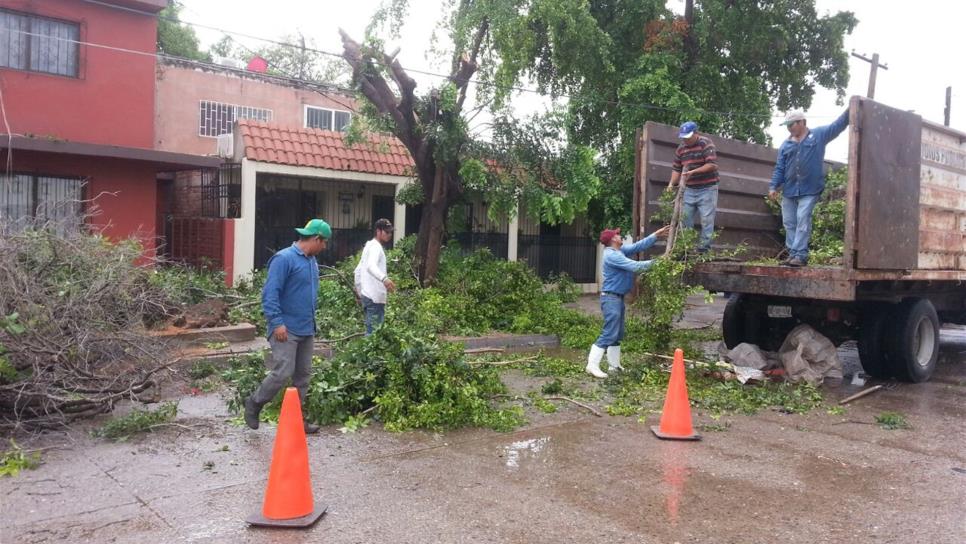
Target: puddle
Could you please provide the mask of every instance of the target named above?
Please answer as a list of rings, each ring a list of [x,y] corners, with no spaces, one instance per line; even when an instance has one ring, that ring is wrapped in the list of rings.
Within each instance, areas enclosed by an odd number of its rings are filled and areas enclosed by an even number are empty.
[[[681,442],[661,442],[660,449],[660,454],[662,471],[663,489],[665,496],[665,509],[668,521],[672,527],[677,525],[679,518],[680,505],[685,493],[686,485],[690,472],[688,467],[689,451],[695,445]]]

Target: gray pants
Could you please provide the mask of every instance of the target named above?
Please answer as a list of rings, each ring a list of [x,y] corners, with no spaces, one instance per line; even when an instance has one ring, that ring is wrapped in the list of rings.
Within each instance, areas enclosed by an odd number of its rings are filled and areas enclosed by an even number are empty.
[[[310,381],[314,340],[314,336],[297,336],[290,333],[286,342],[279,342],[272,336],[269,340],[271,347],[271,353],[267,364],[271,370],[259,387],[252,396],[252,401],[259,405],[263,405],[271,401],[287,383],[290,378],[294,387],[298,389],[301,402],[305,399]]]

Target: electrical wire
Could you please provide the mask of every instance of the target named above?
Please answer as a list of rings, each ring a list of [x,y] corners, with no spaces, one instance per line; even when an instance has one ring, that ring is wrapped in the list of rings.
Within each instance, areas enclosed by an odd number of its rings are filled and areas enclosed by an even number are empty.
[[[304,47],[300,45],[226,29],[211,25],[184,20],[177,17],[172,17],[133,8],[111,4],[98,0],[81,0],[87,3],[123,11],[139,14],[174,23],[220,32],[224,34],[241,37],[280,46],[298,49],[336,58],[343,59],[341,54],[313,47]],[[767,115],[755,112],[717,111],[700,109],[686,110],[679,108],[671,108],[652,104],[619,102],[610,100],[601,100],[601,104],[619,107],[634,107],[651,110],[678,113],[695,111],[703,114],[727,117],[747,117],[759,119],[767,117],[771,119],[782,119],[785,115],[777,114]],[[444,79],[451,79],[450,75],[411,68],[407,68],[406,72]],[[545,96],[544,92],[538,89],[519,86],[513,86],[508,89],[513,91],[530,93]],[[472,79],[468,82],[480,86],[496,87],[495,83]],[[814,119],[837,118],[839,113],[826,115],[820,114],[810,114],[809,117]],[[565,94],[561,94],[556,97],[577,100],[580,98]]]

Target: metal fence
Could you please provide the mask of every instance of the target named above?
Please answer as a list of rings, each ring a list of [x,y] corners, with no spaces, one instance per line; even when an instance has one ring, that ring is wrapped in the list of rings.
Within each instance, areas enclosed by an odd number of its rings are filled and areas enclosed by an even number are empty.
[[[597,246],[594,240],[583,237],[567,237],[555,235],[520,235],[519,240],[518,258],[524,260],[537,272],[540,277],[545,279],[565,273],[578,283],[596,283],[597,263]]]
[[[239,218],[241,209],[241,163],[225,163],[216,169],[207,169],[202,171],[201,192],[202,216],[210,218]]]
[[[470,253],[483,248],[488,248],[495,257],[505,260],[508,258],[508,235],[505,233],[490,233],[463,232],[450,235],[449,239],[456,242],[461,248],[464,253]]]
[[[331,266],[351,256],[362,249],[366,242],[373,237],[373,231],[366,229],[332,229],[332,235],[325,250],[317,258],[320,264]],[[255,268],[263,268],[271,257],[278,251],[291,245],[299,237],[294,229],[304,225],[293,225],[285,227],[272,227],[266,228],[260,227],[256,232],[256,245]],[[387,250],[392,247],[391,241],[387,246]]]

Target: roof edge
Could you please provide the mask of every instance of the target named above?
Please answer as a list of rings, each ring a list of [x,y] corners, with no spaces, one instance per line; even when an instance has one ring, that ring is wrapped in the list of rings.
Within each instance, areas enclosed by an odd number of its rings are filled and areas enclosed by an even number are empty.
[[[173,170],[203,168],[215,168],[222,164],[224,160],[219,157],[194,155],[143,148],[128,147],[53,139],[39,138],[5,134],[0,134],[0,144],[4,148],[18,150],[65,154],[83,156],[111,158],[154,163],[159,166],[168,167]],[[7,137],[7,142],[3,142],[3,137]]]

